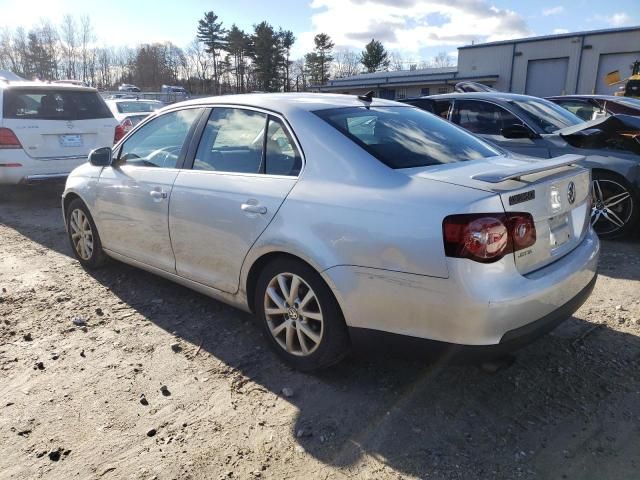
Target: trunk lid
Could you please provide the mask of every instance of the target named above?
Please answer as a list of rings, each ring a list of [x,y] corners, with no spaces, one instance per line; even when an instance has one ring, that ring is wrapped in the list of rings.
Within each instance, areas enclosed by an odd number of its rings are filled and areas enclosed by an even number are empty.
[[[626,151],[640,154],[640,117],[622,114],[618,114],[593,120],[584,123],[559,130],[555,133],[565,140],[569,144],[577,148],[607,148]]]
[[[575,164],[585,158],[575,155],[566,155],[548,160],[523,160],[506,157],[455,163],[432,167],[405,170],[411,177],[426,178],[491,192],[500,196],[505,212],[524,212],[532,215],[536,229],[536,243],[531,247],[514,253],[516,267],[520,273],[525,274],[548,265],[571,251],[582,241],[589,227],[591,205],[590,194],[590,171]]]
[[[97,92],[92,89],[74,88],[46,85],[16,88],[8,88],[4,90],[3,105],[2,126],[12,130],[29,156],[40,159],[61,159],[85,156],[93,149],[113,145],[116,122],[108,108]]]

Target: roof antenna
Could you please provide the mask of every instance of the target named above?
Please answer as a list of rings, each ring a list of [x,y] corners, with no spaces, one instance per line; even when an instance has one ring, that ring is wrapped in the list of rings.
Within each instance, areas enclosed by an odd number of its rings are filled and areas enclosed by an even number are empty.
[[[362,95],[358,95],[358,97],[357,98],[361,100],[366,102],[371,103],[373,99],[373,97],[375,93],[373,90],[371,90]]]

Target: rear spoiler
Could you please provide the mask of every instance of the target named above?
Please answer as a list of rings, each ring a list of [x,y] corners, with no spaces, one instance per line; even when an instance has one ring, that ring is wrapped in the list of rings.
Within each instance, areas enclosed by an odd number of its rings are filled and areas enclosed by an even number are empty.
[[[478,180],[490,183],[500,183],[504,181],[514,179],[519,180],[520,177],[537,173],[562,167],[576,164],[584,160],[586,156],[571,154],[568,154],[546,160],[535,161],[524,163],[516,167],[509,167],[499,170],[482,173],[472,176],[472,178]]]

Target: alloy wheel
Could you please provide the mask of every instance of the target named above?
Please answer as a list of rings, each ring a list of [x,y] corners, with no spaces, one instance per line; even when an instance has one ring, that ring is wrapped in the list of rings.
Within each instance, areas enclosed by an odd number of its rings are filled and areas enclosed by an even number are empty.
[[[323,315],[318,298],[313,290],[303,278],[293,273],[280,273],[270,280],[264,296],[264,310],[267,323],[270,332],[281,348],[292,355],[305,356],[312,354],[319,346],[322,340],[324,328]]]
[[[91,259],[93,253],[94,243],[93,233],[91,228],[91,224],[86,214],[80,209],[75,209],[71,212],[69,225],[71,230],[71,238],[75,249],[77,253],[82,259],[87,261]]]
[[[591,224],[598,234],[603,235],[611,235],[624,228],[631,218],[633,214],[634,203],[631,194],[624,185],[610,179],[594,179],[592,183],[592,201]]]

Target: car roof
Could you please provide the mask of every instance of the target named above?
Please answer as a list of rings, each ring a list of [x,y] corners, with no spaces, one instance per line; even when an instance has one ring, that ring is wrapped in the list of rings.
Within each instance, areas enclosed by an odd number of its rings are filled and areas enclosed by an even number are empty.
[[[355,95],[319,93],[295,93],[262,93],[229,95],[210,97],[186,101],[171,105],[167,109],[178,106],[205,106],[214,104],[244,106],[261,108],[285,114],[294,111],[311,111],[335,108],[371,106],[407,106],[397,102],[375,98],[370,102],[362,101]]]
[[[556,96],[546,97],[548,99],[569,99],[574,98],[576,99],[587,98],[601,99],[615,101],[621,98],[616,96],[611,95],[595,94],[582,94],[584,95],[576,94],[572,94],[570,95],[560,95]]]
[[[465,92],[463,93],[452,93],[419,97],[423,99],[431,99],[435,100],[442,99],[486,99],[507,101],[518,100],[527,100],[533,98],[539,98],[528,95],[500,92]]]
[[[104,101],[114,103],[135,102],[140,102],[155,103],[162,104],[163,102],[154,99],[138,98],[109,98]]]
[[[83,86],[66,83],[55,83],[31,81],[12,81],[6,82],[0,81],[0,89],[8,90],[11,89],[23,89],[48,90],[54,90],[58,91],[62,90],[77,91],[82,91],[97,92],[97,89],[90,87]]]

